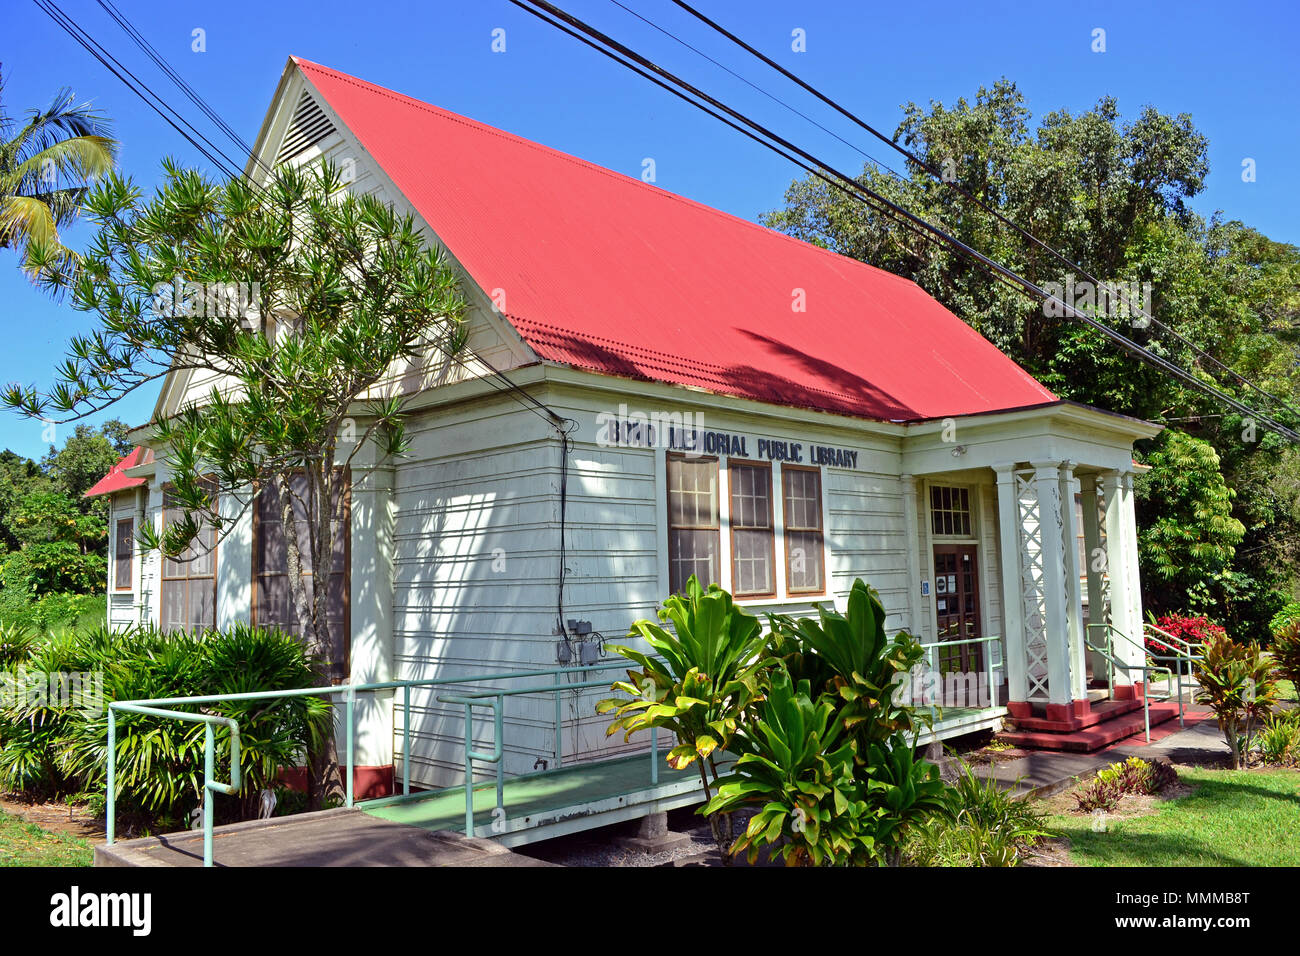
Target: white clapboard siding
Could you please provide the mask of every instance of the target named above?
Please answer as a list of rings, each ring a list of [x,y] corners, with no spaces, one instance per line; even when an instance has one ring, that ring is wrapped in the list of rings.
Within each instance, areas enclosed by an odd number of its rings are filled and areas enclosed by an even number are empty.
[[[827,545],[832,561],[836,604],[842,609],[855,579],[860,578],[878,591],[887,614],[886,627],[891,632],[909,627],[908,590],[906,552],[908,545],[901,484],[896,476],[828,468],[823,471],[827,489],[828,512],[825,518]]]

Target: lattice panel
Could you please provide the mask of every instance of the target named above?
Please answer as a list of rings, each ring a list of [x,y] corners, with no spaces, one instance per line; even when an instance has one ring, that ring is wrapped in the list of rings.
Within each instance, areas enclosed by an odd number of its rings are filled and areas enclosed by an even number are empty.
[[[1020,537],[1021,583],[1028,692],[1028,700],[1047,700],[1049,696],[1048,671],[1047,603],[1044,560],[1056,549],[1048,550],[1053,535],[1043,527],[1042,515],[1033,471],[1015,473],[1015,491]],[[1058,529],[1055,537],[1058,542],[1062,539]]]
[[[1090,609],[1090,622],[1112,624],[1111,608],[1112,604],[1111,581],[1108,567],[1104,568],[1101,581],[1102,604],[1099,615]],[[1106,509],[1104,483],[1100,479],[1096,483],[1096,499],[1098,510],[1098,531],[1099,545],[1104,555],[1109,555],[1107,532]],[[1092,561],[1091,554],[1088,561]]]

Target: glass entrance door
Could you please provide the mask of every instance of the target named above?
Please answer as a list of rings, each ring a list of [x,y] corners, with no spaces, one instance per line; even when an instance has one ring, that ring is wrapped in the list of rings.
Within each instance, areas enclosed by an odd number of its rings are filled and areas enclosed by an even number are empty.
[[[975,545],[952,544],[934,546],[935,580],[935,603],[938,642],[948,642],[981,637],[980,614]],[[940,672],[983,672],[984,644],[957,644],[951,647],[940,647],[937,651]]]

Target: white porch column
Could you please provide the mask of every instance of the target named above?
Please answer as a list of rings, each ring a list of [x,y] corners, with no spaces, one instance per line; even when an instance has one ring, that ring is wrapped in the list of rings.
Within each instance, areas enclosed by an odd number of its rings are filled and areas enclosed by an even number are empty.
[[[1132,494],[1132,477],[1130,473],[1109,472],[1103,478],[1106,518],[1106,546],[1107,568],[1110,581],[1110,613],[1112,626],[1131,640],[1115,638],[1114,651],[1116,657],[1131,664],[1141,664],[1143,657],[1141,631],[1140,597],[1134,599],[1138,589],[1136,535]],[[1130,675],[1118,669],[1115,675],[1116,686],[1126,685],[1140,680],[1136,673]]]
[[[1004,632],[1004,662],[1007,681],[1009,707],[1016,702],[1027,709],[1028,688],[1026,666],[1025,631],[1023,617],[1023,576],[1021,560],[1021,533],[1019,513],[1015,492],[1014,463],[994,465],[997,480],[1000,558],[1000,578],[1002,593]]]
[[[350,494],[351,536],[350,613],[351,622],[350,683],[380,682],[395,679],[392,601],[393,593],[394,474],[390,465],[381,463],[353,468]],[[391,784],[394,761],[393,745],[396,715],[395,696],[390,692],[358,694],[355,719],[357,780],[356,789],[358,798]],[[372,457],[376,450],[367,448],[363,454]],[[341,721],[343,708],[340,706],[335,711]],[[341,754],[346,741],[339,741]]]
[[[1125,492],[1121,515],[1125,537],[1125,553],[1128,560],[1127,571],[1129,618],[1133,631],[1133,637],[1144,649],[1134,649],[1134,662],[1139,664],[1145,662],[1144,620],[1141,593],[1139,562],[1139,550],[1135,509],[1134,472],[1123,472],[1120,479]]]
[[[1068,625],[1070,680],[1071,696],[1073,700],[1087,700],[1087,685],[1083,617],[1077,542],[1079,530],[1076,523],[1075,499],[1080,489],[1080,480],[1073,475],[1074,461],[1064,461],[1061,465],[1059,490],[1063,509],[1063,529],[1064,563],[1067,605],[1066,610]]]
[[[908,582],[907,603],[908,620],[906,630],[914,637],[921,638],[920,588],[921,574],[919,566],[918,541],[919,518],[917,496],[917,482],[912,474],[902,474],[900,478],[903,500],[907,578]]]
[[[1101,529],[1097,496],[1097,476],[1089,474],[1080,477],[1080,486],[1085,547],[1085,568],[1087,576],[1088,616],[1090,624],[1105,623],[1107,616],[1106,612],[1103,575],[1105,571],[1106,557],[1101,545]],[[1105,662],[1094,652],[1087,649],[1086,654],[1093,662],[1094,676],[1105,675]],[[1104,642],[1104,633],[1095,629],[1085,629],[1085,636],[1090,643]]]
[[[1031,463],[1034,469],[1034,484],[1039,510],[1044,602],[1049,705],[1067,705],[1071,699],[1070,667],[1069,620],[1067,612],[1064,543],[1065,524],[1060,489],[1061,475],[1060,463],[1053,461],[1036,461]]]

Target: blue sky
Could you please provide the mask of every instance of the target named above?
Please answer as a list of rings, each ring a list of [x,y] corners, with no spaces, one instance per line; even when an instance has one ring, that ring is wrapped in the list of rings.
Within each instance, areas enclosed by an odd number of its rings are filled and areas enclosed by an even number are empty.
[[[1294,38],[1300,35],[1300,9],[1289,3],[969,3],[940,0],[895,4],[695,0],[695,5],[884,131],[893,132],[906,101],[951,103],[1004,76],[1017,82],[1036,117],[1054,109],[1087,110],[1103,95],[1115,96],[1126,119],[1148,103],[1167,113],[1188,112],[1210,143],[1211,174],[1196,211],[1242,220],[1280,241],[1300,243],[1300,202],[1294,185],[1300,141],[1295,109]],[[657,185],[749,219],[777,206],[796,171],[783,160],[502,0],[247,2],[117,0],[118,8],[246,140],[254,139],[288,54],[301,55],[634,176],[648,157],[655,161]],[[0,52],[9,114],[45,104],[58,87],[69,86],[113,117],[122,146],[121,167],[147,189],[156,182],[164,154],[200,166],[204,159],[27,0],[8,0]],[[861,157],[606,0],[558,0],[564,7],[846,170],[858,171]],[[0,253],[0,380],[47,385],[69,335],[88,329],[91,321],[30,287],[7,250]],[[665,0],[621,0],[625,4],[882,158],[885,148],[837,118]],[[199,116],[93,0],[61,0],[62,8],[195,124]],[[37,458],[46,450],[43,426],[0,410],[0,445]],[[157,394],[135,394],[109,413],[136,425],[147,420]],[[1242,182],[1242,160],[1255,159],[1257,181]],[[77,226],[64,237],[74,247],[85,241],[87,230]],[[1105,30],[1105,53],[1092,52],[1094,29]],[[804,31],[806,52],[791,51],[794,30]],[[491,50],[496,29],[505,30],[505,53]],[[204,30],[205,51],[194,52],[194,30]]]

